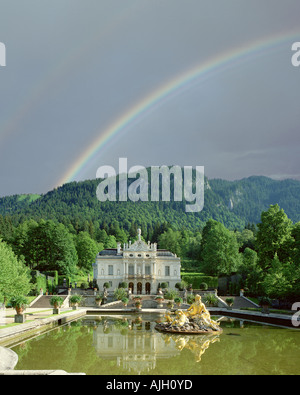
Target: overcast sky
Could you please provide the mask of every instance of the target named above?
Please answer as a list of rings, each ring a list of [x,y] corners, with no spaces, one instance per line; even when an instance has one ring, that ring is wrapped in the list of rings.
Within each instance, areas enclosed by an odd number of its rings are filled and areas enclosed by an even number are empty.
[[[300,180],[300,108],[300,67],[292,67],[292,42],[300,41],[300,1],[293,0],[69,0],[0,0],[0,41],[6,45],[6,67],[0,67],[0,196],[18,193],[45,193],[55,187],[92,143],[124,114],[160,87],[215,57],[275,37],[272,45],[228,63],[216,71],[199,78],[180,93],[175,94],[158,104],[105,145],[92,160],[88,161],[74,179],[79,180],[95,178],[98,166],[113,165],[116,169],[120,157],[128,157],[128,166],[181,165],[204,166],[207,178],[239,179],[253,175],[264,175],[278,179],[293,178]]]

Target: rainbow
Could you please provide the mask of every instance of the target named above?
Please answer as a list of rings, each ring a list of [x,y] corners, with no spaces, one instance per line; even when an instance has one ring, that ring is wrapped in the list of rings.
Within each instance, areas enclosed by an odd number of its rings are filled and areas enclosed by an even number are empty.
[[[99,135],[68,169],[58,183],[58,185],[62,185],[73,180],[102,149],[117,136],[121,133],[127,130],[148,114],[166,101],[195,86],[204,77],[210,77],[215,74],[226,70],[256,57],[265,55],[277,49],[280,44],[286,44],[286,48],[290,50],[292,43],[292,39],[299,39],[300,32],[291,32],[261,39],[233,49],[217,55],[177,76],[147,95],[126,111],[109,126],[105,130],[101,131]],[[289,62],[289,57],[286,61]]]

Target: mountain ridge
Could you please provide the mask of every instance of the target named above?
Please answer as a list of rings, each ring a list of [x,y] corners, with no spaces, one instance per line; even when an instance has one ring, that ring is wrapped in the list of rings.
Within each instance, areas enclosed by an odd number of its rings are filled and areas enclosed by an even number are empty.
[[[8,196],[0,198],[0,215],[12,217],[14,223],[19,223],[28,218],[39,219],[53,219],[63,223],[81,223],[88,221],[99,227],[103,222],[110,223],[117,220],[121,227],[129,228],[131,221],[148,226],[160,222],[169,222],[176,228],[185,228],[193,230],[204,226],[207,220],[212,218],[222,223],[230,229],[241,229],[249,223],[259,223],[261,212],[267,210],[271,204],[278,204],[293,222],[300,222],[300,181],[290,179],[276,180],[263,176],[252,176],[239,180],[232,181],[220,179],[205,179],[204,208],[200,213],[185,213],[185,202],[149,202],[128,202],[98,202],[96,195],[96,189],[100,181],[99,179],[70,182],[41,195],[33,194],[25,194]],[[171,197],[173,185],[171,181]]]

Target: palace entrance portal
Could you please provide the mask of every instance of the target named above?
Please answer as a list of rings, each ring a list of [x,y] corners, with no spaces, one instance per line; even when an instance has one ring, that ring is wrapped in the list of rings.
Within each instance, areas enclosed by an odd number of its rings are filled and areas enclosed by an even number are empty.
[[[128,288],[131,289],[132,294],[134,294],[134,283],[130,282]]]
[[[142,284],[143,283],[139,282],[137,284],[137,294],[142,294]]]
[[[151,285],[148,281],[145,285],[145,290],[146,294],[150,295],[151,293]]]

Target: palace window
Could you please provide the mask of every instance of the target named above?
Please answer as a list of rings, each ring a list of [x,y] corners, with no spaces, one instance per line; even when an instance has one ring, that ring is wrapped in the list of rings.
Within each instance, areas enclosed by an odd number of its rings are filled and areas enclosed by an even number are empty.
[[[128,268],[128,274],[130,275],[134,275],[134,266],[133,265],[129,265]]]
[[[170,276],[170,266],[165,266],[165,276]]]
[[[108,275],[113,275],[113,265],[108,265]]]
[[[150,275],[151,273],[151,269],[150,265],[146,265],[145,268],[145,275]]]

